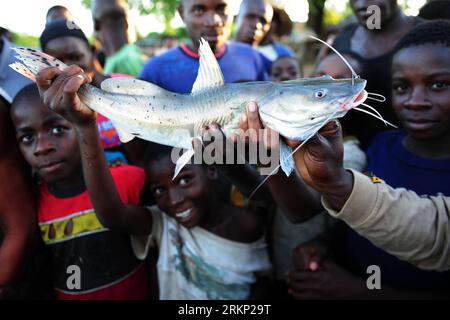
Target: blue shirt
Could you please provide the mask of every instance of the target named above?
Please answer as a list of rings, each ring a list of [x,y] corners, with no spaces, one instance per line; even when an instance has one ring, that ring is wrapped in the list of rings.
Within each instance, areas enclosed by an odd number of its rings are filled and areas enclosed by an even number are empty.
[[[419,157],[411,153],[403,146],[402,142],[407,133],[402,130],[385,132],[378,134],[367,151],[368,161],[367,171],[371,172],[382,179],[388,184],[395,188],[402,187],[414,191],[420,195],[431,195],[442,194],[450,197],[450,159],[432,159]],[[346,241],[345,254],[349,268],[362,277],[367,278],[366,270],[369,265],[378,265],[381,270],[381,281],[387,285],[399,288],[410,289],[450,289],[450,272],[438,272],[422,270],[387,253],[373,245],[367,240],[352,230],[348,233]]]
[[[264,54],[263,52],[259,51],[260,52],[263,59],[263,62],[266,69],[269,74],[270,74],[270,70],[273,63],[275,61],[279,58],[284,57],[290,57],[294,58],[295,54],[292,50],[292,49],[287,46],[277,42],[275,42],[269,45],[274,49],[275,53],[276,51],[276,56],[274,60]]]
[[[13,70],[8,65],[19,60],[14,57],[18,54],[10,48],[14,47],[14,45],[6,40],[6,38],[0,38],[3,43],[3,48],[0,55],[0,96],[9,103],[11,103],[18,92],[24,87],[32,82],[32,81]]]
[[[189,93],[197,77],[199,66],[199,55],[189,50],[186,45],[181,45],[153,58],[146,62],[139,76],[140,79],[148,81],[157,85],[171,92],[184,93]],[[225,45],[223,50],[216,57],[221,68],[226,83],[249,81],[260,81],[269,80],[262,58],[258,52],[248,45],[239,43],[230,42]]]

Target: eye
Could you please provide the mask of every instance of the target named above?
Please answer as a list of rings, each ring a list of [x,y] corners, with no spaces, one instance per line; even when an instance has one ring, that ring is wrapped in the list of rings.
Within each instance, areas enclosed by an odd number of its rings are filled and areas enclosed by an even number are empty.
[[[432,82],[431,88],[435,90],[444,89],[448,84],[442,81],[437,81],[433,83]]]
[[[189,177],[182,177],[181,179],[180,177],[179,183],[181,186],[186,185],[191,181],[191,178]]]
[[[65,128],[61,126],[58,126],[51,128],[51,134],[54,135],[59,136],[57,135],[62,135],[65,130]]]
[[[394,84],[393,87],[394,92],[398,94],[402,94],[406,93],[406,92],[408,88],[408,86],[404,84]]]
[[[153,191],[154,195],[157,196],[161,196],[164,192],[165,191],[163,187],[156,187],[158,188],[154,188]]]
[[[319,90],[315,92],[315,97],[320,99],[321,98],[325,97],[326,95],[326,94],[325,90],[321,89],[323,90]]]
[[[203,14],[204,12],[204,11],[203,7],[199,6],[197,6],[192,9],[192,13],[196,16],[199,16]]]
[[[19,143],[24,144],[30,144],[33,140],[33,135],[31,134],[25,134],[23,135],[18,138],[19,142]]]
[[[224,15],[222,14],[226,14],[228,8],[227,5],[222,5],[220,6],[215,10],[218,12],[218,13]]]

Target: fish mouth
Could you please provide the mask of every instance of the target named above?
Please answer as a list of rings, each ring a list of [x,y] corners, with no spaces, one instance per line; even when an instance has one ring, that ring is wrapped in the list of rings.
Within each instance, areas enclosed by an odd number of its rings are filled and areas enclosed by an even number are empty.
[[[344,104],[343,103],[342,109],[347,111],[360,105],[367,99],[368,95],[367,91],[363,89],[359,92],[359,94],[350,99],[351,100]]]

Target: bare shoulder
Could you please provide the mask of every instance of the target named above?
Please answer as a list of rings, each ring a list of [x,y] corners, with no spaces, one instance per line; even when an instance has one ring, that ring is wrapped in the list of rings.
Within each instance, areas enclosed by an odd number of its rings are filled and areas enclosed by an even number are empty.
[[[231,216],[229,228],[233,237],[234,238],[230,240],[234,240],[239,242],[248,243],[254,242],[258,240],[262,237],[264,233],[263,222],[259,216],[253,212],[245,208],[239,208],[229,205]]]

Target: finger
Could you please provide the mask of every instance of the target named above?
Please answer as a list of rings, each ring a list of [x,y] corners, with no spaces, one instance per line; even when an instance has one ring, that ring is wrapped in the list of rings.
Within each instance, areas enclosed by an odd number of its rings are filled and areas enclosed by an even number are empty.
[[[313,282],[317,280],[320,277],[319,272],[299,271],[292,271],[288,273],[288,275],[287,279],[288,283],[302,283]]]
[[[319,268],[319,263],[315,261],[311,261],[309,264],[309,270],[313,272],[317,271]]]
[[[199,138],[196,138],[192,139],[192,145],[194,150],[202,150],[203,146],[202,142]]]
[[[285,139],[286,144],[294,150],[300,145],[302,141],[297,140],[293,140]]]
[[[242,131],[246,132],[247,131],[249,127],[248,126],[248,118],[246,113],[243,113],[239,121],[239,127]]]
[[[81,86],[87,83],[88,83],[89,79],[83,74],[77,74],[77,75],[69,77],[68,77],[64,86],[64,94],[68,94],[72,95],[77,93]]]
[[[51,85],[54,79],[62,73],[64,71],[62,71],[56,67],[50,67],[42,70],[38,73],[36,77],[36,81],[39,91],[42,97],[43,92],[47,90]]]
[[[82,69],[77,66],[70,66],[58,75],[52,82],[50,86],[45,91],[44,89],[42,97],[45,105],[53,109],[54,109],[54,105],[55,101],[60,101],[64,93],[63,90],[66,84],[68,78],[81,73]],[[57,71],[60,72],[60,70]]]
[[[249,130],[248,123],[248,118],[246,114],[245,113],[241,116],[239,124],[240,131],[239,129],[239,134],[241,141],[245,142],[243,143],[248,143],[248,128]]]
[[[337,120],[333,120],[329,122],[323,127],[319,130],[319,134],[324,137],[333,136],[339,135],[341,131],[341,127],[339,121]]]
[[[247,110],[248,124],[249,128],[258,131],[263,128],[262,124],[260,120],[258,111],[258,107],[256,103],[252,101],[247,104]]]

